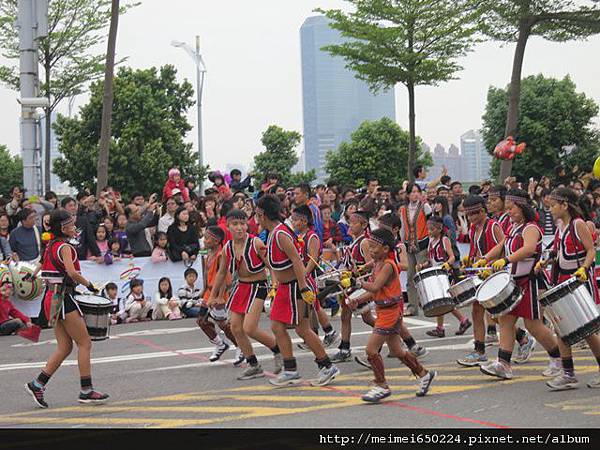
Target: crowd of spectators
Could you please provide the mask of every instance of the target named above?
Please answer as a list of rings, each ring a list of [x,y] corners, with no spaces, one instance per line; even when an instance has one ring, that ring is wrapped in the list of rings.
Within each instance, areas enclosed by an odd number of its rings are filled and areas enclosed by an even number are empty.
[[[490,189],[499,189],[492,182],[485,180],[467,187],[444,171],[435,179],[428,181],[426,169],[419,166],[414,171],[415,183],[406,182],[399,186],[382,186],[376,175],[367,179],[364,186],[342,186],[334,181],[312,187],[307,184],[284,186],[276,173],[267,175],[255,192],[252,183],[252,173],[243,179],[239,170],[233,170],[227,176],[215,171],[208,176],[213,185],[199,194],[193,181],[183,179],[178,169],[171,169],[161,194],[134,193],[126,199],[114,187],[106,186],[97,197],[88,191],[59,199],[55,193],[49,191],[42,197],[30,196],[20,187],[13,187],[9,198],[0,198],[0,261],[16,260],[37,263],[44,251],[44,234],[48,229],[49,212],[57,208],[63,208],[76,217],[77,236],[76,243],[79,259],[93,261],[100,265],[108,265],[123,258],[150,257],[155,265],[167,261],[182,261],[189,268],[201,254],[204,232],[208,226],[220,226],[229,240],[225,217],[231,209],[242,209],[247,215],[249,232],[266,240],[267,230],[261,230],[254,216],[256,200],[266,194],[277,195],[283,204],[284,220],[288,219],[293,208],[302,205],[308,205],[313,214],[315,231],[321,240],[325,259],[333,261],[340,259],[343,248],[351,243],[349,220],[352,213],[359,210],[370,214],[370,229],[378,228],[378,219],[387,214],[396,215],[401,224],[400,239],[406,219],[413,216],[416,206],[427,215],[439,215],[453,244],[468,241],[468,224],[462,202],[467,194],[476,194],[486,197]],[[174,288],[169,279],[161,279],[157,286],[144,286],[142,280],[134,280],[127,298],[120,299],[114,282],[105,286],[104,293],[114,304],[113,323],[165,319],[173,320],[196,315],[202,292],[197,287],[199,274],[193,269],[187,269],[184,286]],[[505,188],[521,188],[528,191],[545,234],[553,235],[556,228],[549,211],[548,201],[551,188],[568,185],[579,194],[581,207],[590,222],[595,223],[600,215],[600,182],[587,175],[567,174],[564,168],[558,167],[554,177],[524,180],[512,177],[504,181]],[[0,318],[5,321],[11,319],[7,313]],[[423,248],[408,249],[416,254]]]

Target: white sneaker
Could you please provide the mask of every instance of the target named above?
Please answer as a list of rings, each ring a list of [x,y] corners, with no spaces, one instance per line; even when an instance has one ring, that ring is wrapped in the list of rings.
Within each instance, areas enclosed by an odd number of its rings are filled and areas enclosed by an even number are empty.
[[[280,354],[282,353],[278,353],[273,355],[274,357],[274,368],[273,373],[277,375],[281,373],[284,367],[283,360],[283,356]]]
[[[247,380],[251,379],[264,377],[265,375],[261,366],[259,365],[255,365],[257,366],[249,366],[243,371],[242,375],[238,376],[237,379],[240,380]]]
[[[553,378],[558,377],[562,372],[562,368],[561,359],[559,358],[550,358],[548,368],[543,371],[542,374],[544,377],[548,377]]]
[[[573,376],[568,375],[561,371],[561,374],[551,380],[547,381],[546,383],[549,388],[554,391],[559,391],[573,389],[577,389],[579,386],[578,380]]]
[[[526,343],[522,345],[519,345],[518,352],[517,350],[517,355],[513,358],[513,362],[517,364],[523,364],[529,360],[532,354],[537,342],[534,337],[528,334],[528,339]]]
[[[311,386],[320,387],[325,386],[331,383],[336,376],[340,373],[339,369],[333,364],[328,368],[323,367],[319,372],[318,377],[310,382]]]
[[[434,379],[437,375],[437,371],[428,371],[428,373],[424,376],[419,379],[419,389],[416,393],[416,396],[421,397],[425,396],[427,394]]]
[[[222,343],[216,346],[215,349],[209,358],[210,362],[214,362],[220,359],[223,354],[229,349],[229,344],[225,343],[227,342],[222,342]]]
[[[510,366],[498,360],[496,360],[489,363],[480,366],[480,371],[485,374],[506,380],[509,380],[513,378],[512,370]]]
[[[588,387],[591,388],[600,388],[600,375],[598,375],[590,380],[587,384]]]
[[[292,372],[288,371],[282,371],[277,378],[269,378],[269,383],[273,385],[278,387],[295,386],[302,384],[302,379],[297,371]]]
[[[379,403],[383,399],[388,397],[391,395],[391,391],[389,388],[376,385],[375,384],[368,392],[362,396],[362,400],[366,402],[373,403]]]
[[[240,348],[236,348],[236,351],[233,364],[235,366],[233,367],[238,367],[245,361],[245,357]]]

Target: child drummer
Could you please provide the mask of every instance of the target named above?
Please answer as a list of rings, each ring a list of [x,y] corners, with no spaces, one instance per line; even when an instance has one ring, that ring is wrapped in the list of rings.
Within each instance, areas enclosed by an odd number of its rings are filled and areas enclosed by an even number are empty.
[[[373,232],[369,238],[369,253],[374,263],[373,273],[369,282],[356,282],[356,287],[361,288],[372,295],[350,300],[349,305],[353,310],[361,303],[373,300],[376,306],[377,316],[372,333],[367,344],[366,351],[368,359],[374,374],[374,387],[361,397],[365,402],[376,403],[391,395],[391,391],[386,381],[383,361],[379,351],[383,344],[387,343],[391,353],[397,356],[412,372],[419,380],[419,388],[415,395],[425,397],[437,373],[433,371],[428,371],[421,365],[413,354],[403,349],[399,335],[403,309],[402,290],[399,277],[399,269],[394,259],[395,243],[394,235],[388,230],[384,229],[378,229]]]
[[[443,228],[444,224],[442,218],[437,216],[429,217],[427,224],[429,237],[428,252],[428,261],[416,265],[417,272],[429,267],[439,267],[451,273],[456,260],[450,239],[445,234]],[[459,329],[455,334],[460,335],[464,334],[466,330],[470,328],[472,324],[468,318],[462,314],[459,310],[455,309],[450,313],[460,322]],[[433,337],[445,338],[444,319],[444,315],[437,316],[437,328],[427,331],[426,334]],[[453,273],[450,277],[453,278]]]
[[[556,232],[552,254],[554,262],[552,272],[553,284],[558,285],[574,276],[583,282],[597,304],[599,297],[594,275],[595,248],[590,230],[581,216],[581,212],[577,206],[578,195],[569,188],[558,188],[552,192],[550,199],[550,211],[555,221],[559,226]],[[577,388],[579,384],[575,374],[574,363],[571,348],[564,343],[562,339],[558,339],[562,366],[562,372],[546,383],[551,390],[565,390]],[[585,339],[600,366],[600,335],[593,334]],[[600,388],[600,374],[586,384],[591,388]],[[547,261],[540,261],[536,266],[536,270],[540,271]]]

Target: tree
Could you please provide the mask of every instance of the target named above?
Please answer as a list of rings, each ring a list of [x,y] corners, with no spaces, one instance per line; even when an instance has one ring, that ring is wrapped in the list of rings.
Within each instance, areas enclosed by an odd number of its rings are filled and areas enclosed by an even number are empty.
[[[576,86],[568,76],[558,80],[537,75],[524,78],[521,85],[520,120],[519,130],[515,137],[518,142],[524,142],[527,146],[523,154],[516,157],[514,161],[514,169],[524,181],[531,177],[538,178],[543,175],[552,176],[556,165],[563,164],[570,166],[578,165],[582,170],[591,171],[595,157],[600,150],[600,133],[592,124],[599,111],[598,105],[584,94],[576,92]],[[486,148],[491,151],[504,136],[506,115],[509,106],[510,86],[505,89],[490,87],[488,91],[486,108],[483,118],[483,137]],[[566,158],[559,155],[563,146],[577,145],[577,149]],[[495,163],[495,173],[498,174],[499,165]]]
[[[111,127],[112,111],[114,96],[114,71],[119,12],[119,0],[112,0],[111,17],[105,67],[104,88],[102,116],[99,149],[99,155],[97,169],[97,197],[107,183],[108,177],[108,168]]]
[[[159,69],[154,68],[139,70],[121,67],[115,78],[113,116],[112,120],[108,183],[128,195],[138,190],[145,193],[161,192],[170,167],[178,167],[186,178],[198,179],[205,176],[207,168],[198,168],[196,155],[191,152],[192,145],[184,142],[184,136],[192,129],[185,114],[194,103],[192,85],[188,82],[178,83],[176,79],[176,69],[167,64]],[[98,144],[101,126],[103,95],[103,82],[97,80],[90,87],[91,96],[89,102],[80,109],[79,117],[69,118],[59,115],[55,128],[63,157],[55,160],[55,171],[59,177],[77,189],[95,188],[96,164],[98,157]]]
[[[295,150],[302,138],[301,134],[295,131],[287,131],[276,125],[270,125],[262,135],[261,142],[266,150],[254,156],[254,172],[256,176],[256,182],[260,185],[267,175],[271,173],[277,173],[281,178],[282,184],[289,185],[292,176],[291,170],[298,161],[298,157]]]
[[[380,183],[385,185],[400,186],[405,179],[408,163],[410,138],[409,133],[401,129],[399,125],[388,118],[383,118],[378,121],[364,121],[356,131],[352,133],[350,142],[343,142],[337,150],[328,153],[326,159],[326,170],[330,177],[343,185],[359,187],[365,185],[369,176],[375,176],[379,179]],[[422,151],[422,140],[417,137],[416,142],[419,149],[416,156],[418,163],[427,167],[432,164],[431,154]]]
[[[6,146],[0,144],[0,166],[2,169],[0,173],[0,195],[8,197],[13,186],[22,186],[23,182],[23,166],[21,158],[18,156],[11,156]]]
[[[348,68],[356,72],[357,77],[367,82],[373,92],[392,88],[400,82],[407,88],[409,108],[409,137],[408,177],[412,180],[417,154],[415,123],[415,87],[421,85],[436,86],[443,82],[455,79],[455,73],[463,68],[455,60],[467,53],[475,42],[475,34],[478,29],[478,20],[482,13],[477,1],[469,0],[345,0],[356,8],[354,12],[346,13],[339,10],[316,10],[326,15],[332,21],[331,27],[340,31],[343,36],[350,39],[341,44],[323,47],[332,55],[344,57]]]
[[[105,40],[105,30],[109,23],[111,15],[111,0],[53,0],[49,2],[48,23],[48,36],[40,40],[39,61],[44,70],[40,86],[40,95],[48,98],[50,106],[45,110],[44,188],[50,190],[50,139],[52,113],[62,100],[81,94],[90,81],[100,78],[104,71],[104,54],[95,51]],[[19,90],[19,42],[18,29],[14,26],[17,16],[17,0],[0,0],[0,46],[3,56],[10,61],[10,65],[0,66],[0,81],[15,90]],[[129,2],[120,9],[121,14],[138,4]]]
[[[494,0],[485,3],[485,19],[482,26],[483,31],[493,39],[508,42],[516,42],[510,85],[510,91],[509,100],[505,123],[505,130],[502,137],[515,136],[519,131],[519,126],[523,125],[519,120],[519,109],[521,89],[521,77],[526,45],[530,36],[540,36],[548,40],[561,42],[574,39],[583,39],[600,32],[600,6],[596,0]],[[502,161],[499,180],[503,180],[511,174],[512,161]]]

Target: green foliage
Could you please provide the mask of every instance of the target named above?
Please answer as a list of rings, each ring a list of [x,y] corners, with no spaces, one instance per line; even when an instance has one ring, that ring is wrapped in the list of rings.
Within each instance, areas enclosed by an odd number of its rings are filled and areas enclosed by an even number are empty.
[[[53,0],[49,2],[48,25],[49,33],[47,37],[40,40],[39,61],[46,74],[40,80],[40,94],[51,99],[51,112],[62,99],[81,94],[89,82],[98,79],[103,75],[105,55],[102,50],[106,35],[106,29],[110,23],[111,0]],[[0,66],[0,81],[15,90],[19,90],[19,47],[18,30],[14,25],[17,15],[17,0],[0,0],[0,46],[3,56],[9,60],[9,65]],[[129,2],[120,8],[121,14],[140,4]]]
[[[193,88],[189,82],[177,83],[175,67],[167,65],[158,69],[136,70],[124,67],[119,70],[114,82],[114,99],[109,167],[109,184],[128,195],[138,190],[145,193],[160,192],[167,178],[168,168],[179,167],[184,177],[198,179],[206,175],[206,168],[199,169],[195,153],[191,152],[192,145],[184,143],[183,139],[191,127],[186,118],[187,111],[193,104]],[[70,118],[59,115],[55,128],[63,157],[54,161],[55,172],[61,179],[77,189],[87,187],[94,190],[101,123],[103,88],[103,81],[96,81],[90,87],[91,95],[89,103],[82,107],[78,117]]]
[[[6,146],[0,144],[0,166],[2,169],[0,172],[0,195],[8,197],[13,186],[23,186],[23,166],[21,158],[18,156],[11,156]]]
[[[298,157],[295,150],[302,138],[301,134],[295,131],[287,131],[276,125],[270,125],[262,135],[261,142],[266,149],[254,157],[254,172],[256,176],[256,182],[260,185],[268,174],[273,173],[280,175],[283,185],[289,186],[292,179],[291,169],[298,161]]]
[[[572,0],[493,0],[483,2],[483,8],[485,12],[485,19],[482,23],[482,31],[493,39],[511,42],[516,41],[520,32],[526,27],[530,28],[529,34],[541,36],[546,39],[553,41],[565,41],[575,39],[583,39],[600,32],[600,6],[598,0],[581,0],[576,2]]]
[[[316,172],[313,168],[307,172],[299,172],[291,174],[288,182],[288,186],[296,186],[300,184],[305,183],[311,185],[316,178]]]
[[[352,13],[337,9],[327,10],[317,9],[330,19],[332,28],[340,31],[347,40],[343,43],[324,47],[330,54],[344,58],[349,69],[355,71],[356,77],[367,82],[373,92],[392,88],[399,83],[405,85],[408,91],[410,143],[409,147],[408,174],[412,178],[412,169],[416,163],[417,147],[415,136],[415,85],[436,85],[456,78],[456,73],[462,69],[457,59],[467,54],[477,40],[476,36],[483,10],[479,7],[481,0],[346,0],[352,7]]]
[[[350,142],[343,142],[338,149],[327,154],[326,170],[331,178],[343,185],[358,187],[365,186],[368,176],[376,176],[383,185],[400,186],[406,178],[408,160],[409,138],[409,133],[401,129],[399,125],[388,118],[383,118],[377,121],[364,121],[351,136]],[[431,155],[427,152],[423,152],[421,139],[417,137],[418,149],[418,163],[427,166],[432,166]]]
[[[589,171],[593,165],[595,157],[600,151],[600,133],[592,124],[599,111],[598,105],[584,94],[576,92],[576,86],[568,76],[558,80],[537,75],[528,77],[522,81],[519,132],[515,138],[519,142],[525,142],[527,147],[522,155],[518,155],[513,162],[513,173],[518,174],[524,181],[530,177],[538,178],[543,175],[552,176],[555,168],[559,163],[569,166],[577,164],[581,169]],[[508,103],[508,89],[489,87],[486,108],[483,118],[483,137],[486,148],[492,152],[497,143],[504,138],[505,125]],[[577,145],[577,149],[567,158],[562,158],[560,154],[562,147],[573,144]],[[494,164],[494,172],[498,172],[498,164]]]

